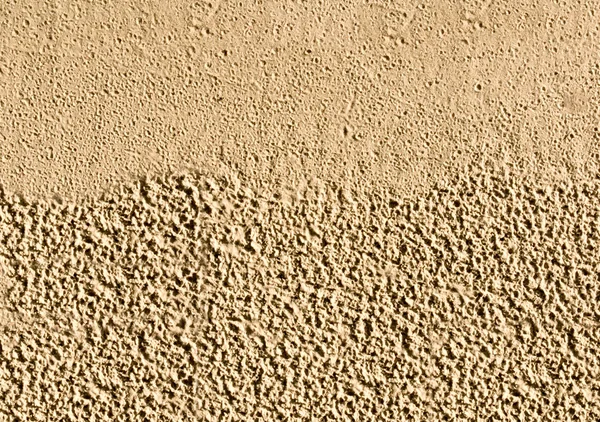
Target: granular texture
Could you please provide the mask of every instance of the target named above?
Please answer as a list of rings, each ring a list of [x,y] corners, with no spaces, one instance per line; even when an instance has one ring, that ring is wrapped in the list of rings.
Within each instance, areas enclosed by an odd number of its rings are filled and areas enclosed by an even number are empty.
[[[291,190],[254,188],[236,177],[213,178],[191,172],[148,178],[81,202],[32,201],[4,192],[0,198],[0,235],[2,307],[0,370],[0,413],[2,421],[331,420],[558,420],[591,421],[600,419],[600,312],[599,265],[600,179],[549,184],[485,168],[468,170],[451,183],[441,183],[417,200],[405,200],[382,190],[362,193],[315,181]]]
[[[379,184],[404,190],[408,194],[427,190],[439,178],[453,177],[458,169],[479,154],[488,159],[506,159],[541,177],[600,171],[600,58],[598,52],[600,25],[598,1],[518,0],[255,0],[8,0],[0,2],[0,179],[5,186],[37,197],[95,195],[108,184],[135,176],[193,167],[213,172],[233,169],[261,180],[285,181],[310,174],[336,183]]]

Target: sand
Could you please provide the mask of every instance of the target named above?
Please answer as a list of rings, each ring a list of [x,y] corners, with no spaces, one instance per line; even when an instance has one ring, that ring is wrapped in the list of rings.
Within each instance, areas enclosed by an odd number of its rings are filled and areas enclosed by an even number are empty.
[[[84,1],[23,1],[0,5],[0,164],[0,178],[7,187],[37,196],[95,194],[114,181],[187,167],[248,173],[261,180],[299,180],[308,175],[353,185],[376,184],[391,186],[409,194],[441,178],[448,178],[476,156],[519,163],[532,174],[553,178],[596,171],[598,159],[598,91],[600,84],[597,42],[599,27],[595,2],[501,2],[497,1],[429,2],[354,1],[344,2],[293,1],[278,2],[186,1]]]
[[[578,420],[600,420],[600,285],[599,280],[600,168],[598,14],[595,2],[428,2],[354,1],[344,2],[118,1],[76,2],[21,1],[0,6],[0,421],[65,420]]]

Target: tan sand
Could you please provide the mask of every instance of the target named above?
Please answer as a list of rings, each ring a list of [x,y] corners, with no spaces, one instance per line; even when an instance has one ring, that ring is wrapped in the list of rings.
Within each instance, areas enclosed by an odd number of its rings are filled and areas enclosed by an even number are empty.
[[[321,420],[600,420],[599,145],[600,21],[595,2],[401,1],[119,1],[76,1],[4,1],[0,10],[0,421]]]
[[[599,420],[600,359],[599,256],[600,181],[577,184],[536,185],[513,174],[492,173],[475,168],[451,184],[438,186],[417,201],[404,201],[381,190],[368,196],[320,183],[294,192],[253,190],[237,178],[217,180],[189,173],[141,181],[82,204],[28,203],[11,196],[1,198],[0,231],[5,270],[1,360],[0,412],[13,420],[201,420],[569,420]]]
[[[285,1],[235,2],[226,0],[170,1],[75,1],[24,1],[0,4],[0,178],[7,187],[34,195],[95,193],[116,180],[186,167],[243,171],[263,180],[300,179],[307,174],[338,182],[387,184],[408,192],[451,174],[475,155],[518,163],[532,173],[552,178],[594,170],[598,160],[599,21],[596,2],[432,1],[351,1],[347,2]]]

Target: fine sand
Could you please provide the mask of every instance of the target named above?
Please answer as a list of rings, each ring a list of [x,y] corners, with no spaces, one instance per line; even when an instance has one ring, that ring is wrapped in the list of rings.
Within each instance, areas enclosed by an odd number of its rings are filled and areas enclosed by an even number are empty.
[[[596,421],[600,419],[600,17],[595,1],[288,1],[80,1],[6,1],[0,4],[0,421],[122,421],[523,420]]]

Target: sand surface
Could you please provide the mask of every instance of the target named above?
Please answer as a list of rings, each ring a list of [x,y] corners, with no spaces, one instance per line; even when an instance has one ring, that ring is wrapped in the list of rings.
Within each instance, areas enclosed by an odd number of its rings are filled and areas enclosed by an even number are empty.
[[[600,420],[600,48],[600,13],[595,1],[228,1],[73,1],[6,1],[0,4],[0,421],[325,420]]]

